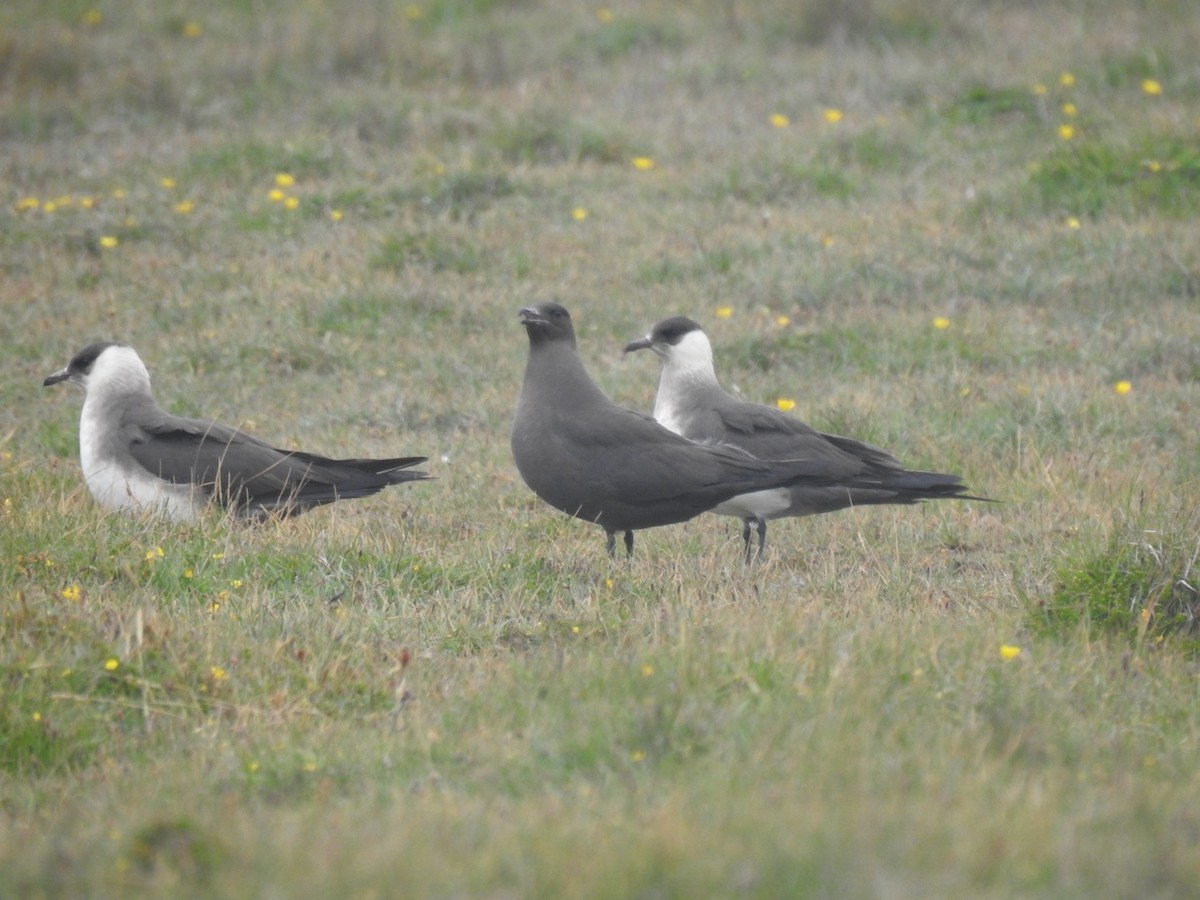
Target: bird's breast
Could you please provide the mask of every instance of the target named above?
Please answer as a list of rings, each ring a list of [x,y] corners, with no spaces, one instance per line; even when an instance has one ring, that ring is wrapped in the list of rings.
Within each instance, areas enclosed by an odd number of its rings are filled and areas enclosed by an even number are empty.
[[[126,460],[122,459],[113,433],[98,416],[96,410],[85,403],[80,430],[80,450],[81,464],[86,484],[95,501],[106,510],[158,514],[176,521],[192,521],[205,499],[194,486],[175,484],[157,477],[140,466],[131,456]]]

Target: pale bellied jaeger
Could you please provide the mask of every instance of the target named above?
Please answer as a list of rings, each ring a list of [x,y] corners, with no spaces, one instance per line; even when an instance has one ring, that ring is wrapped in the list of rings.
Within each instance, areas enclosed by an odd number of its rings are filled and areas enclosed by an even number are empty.
[[[337,500],[370,496],[390,485],[429,478],[427,473],[408,469],[428,459],[424,456],[387,459],[335,459],[273,447],[234,428],[209,421],[172,415],[158,406],[152,397],[148,370],[132,347],[113,342],[96,342],[80,350],[65,368],[45,378],[45,387],[68,380],[86,391],[80,422],[81,463],[87,486],[97,502],[107,509],[161,514],[175,520],[191,520],[207,502],[215,502],[244,517],[288,516]]]
[[[798,482],[784,489],[748,492],[721,502],[712,512],[741,518],[747,562],[751,557],[751,526],[757,529],[759,557],[764,550],[767,520],[781,517],[813,515],[855,506],[877,504],[910,504],[929,499],[988,499],[965,494],[968,489],[956,475],[906,469],[898,459],[882,449],[847,437],[820,432],[774,407],[744,401],[725,392],[715,376],[711,343],[702,328],[692,319],[680,316],[659,321],[646,336],[626,344],[626,352],[650,348],[663,362],[653,417],[664,427],[691,440],[736,446],[763,460],[806,458],[823,462],[831,476],[824,484]]]

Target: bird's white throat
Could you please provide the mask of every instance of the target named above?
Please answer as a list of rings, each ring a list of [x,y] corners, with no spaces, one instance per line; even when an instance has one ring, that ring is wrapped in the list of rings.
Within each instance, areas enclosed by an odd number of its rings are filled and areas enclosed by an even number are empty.
[[[718,387],[713,361],[711,345],[706,335],[701,331],[694,331],[687,334],[676,344],[669,346],[662,352],[663,366],[653,414],[655,419],[667,429],[681,435],[685,426],[685,414],[688,394],[698,387]]]
[[[108,510],[127,510],[166,515],[173,520],[192,520],[202,499],[192,486],[171,483],[146,470],[122,449],[130,436],[121,432],[126,426],[116,409],[120,400],[135,397],[151,399],[149,374],[135,350],[123,346],[111,346],[102,351],[83,381],[86,394],[80,418],[80,451],[81,467],[90,492],[99,504]]]

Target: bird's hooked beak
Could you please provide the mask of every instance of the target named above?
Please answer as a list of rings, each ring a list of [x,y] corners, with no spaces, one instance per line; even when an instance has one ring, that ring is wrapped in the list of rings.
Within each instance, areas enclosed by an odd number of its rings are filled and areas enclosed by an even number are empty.
[[[653,343],[649,335],[643,337],[630,342],[623,348],[625,353],[646,349],[653,349]]]
[[[534,307],[524,307],[519,310],[519,317],[520,323],[524,326],[543,324],[548,324],[548,320]]]
[[[65,381],[71,380],[71,374],[68,368],[64,368],[46,377],[43,382],[44,387],[50,386]]]

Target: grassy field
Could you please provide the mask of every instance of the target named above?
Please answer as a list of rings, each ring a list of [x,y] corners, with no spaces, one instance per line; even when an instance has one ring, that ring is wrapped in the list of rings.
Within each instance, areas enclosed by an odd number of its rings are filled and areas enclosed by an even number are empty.
[[[1003,2],[888,0],[592,4],[530,0],[136,3],[11,0],[0,9],[0,889],[5,896],[568,897],[1195,897],[1200,883],[1200,502],[1200,17],[1191,0]],[[599,530],[543,506],[518,479],[507,436],[527,347],[516,309],[546,298],[571,308],[590,373],[620,404],[650,410],[659,372],[649,354],[622,358],[621,347],[665,315],[690,314],[710,332],[723,385],[828,429],[885,445],[911,466],[962,473],[973,489],[1005,502],[871,508],[773,524],[765,563],[743,568],[737,521],[713,516],[639,534],[637,558],[610,562]],[[94,339],[121,339],[140,350],[166,409],[239,424],[273,443],[334,455],[428,455],[436,480],[259,528],[214,515],[191,527],[105,515],[89,498],[78,469],[78,392],[40,382]]]

